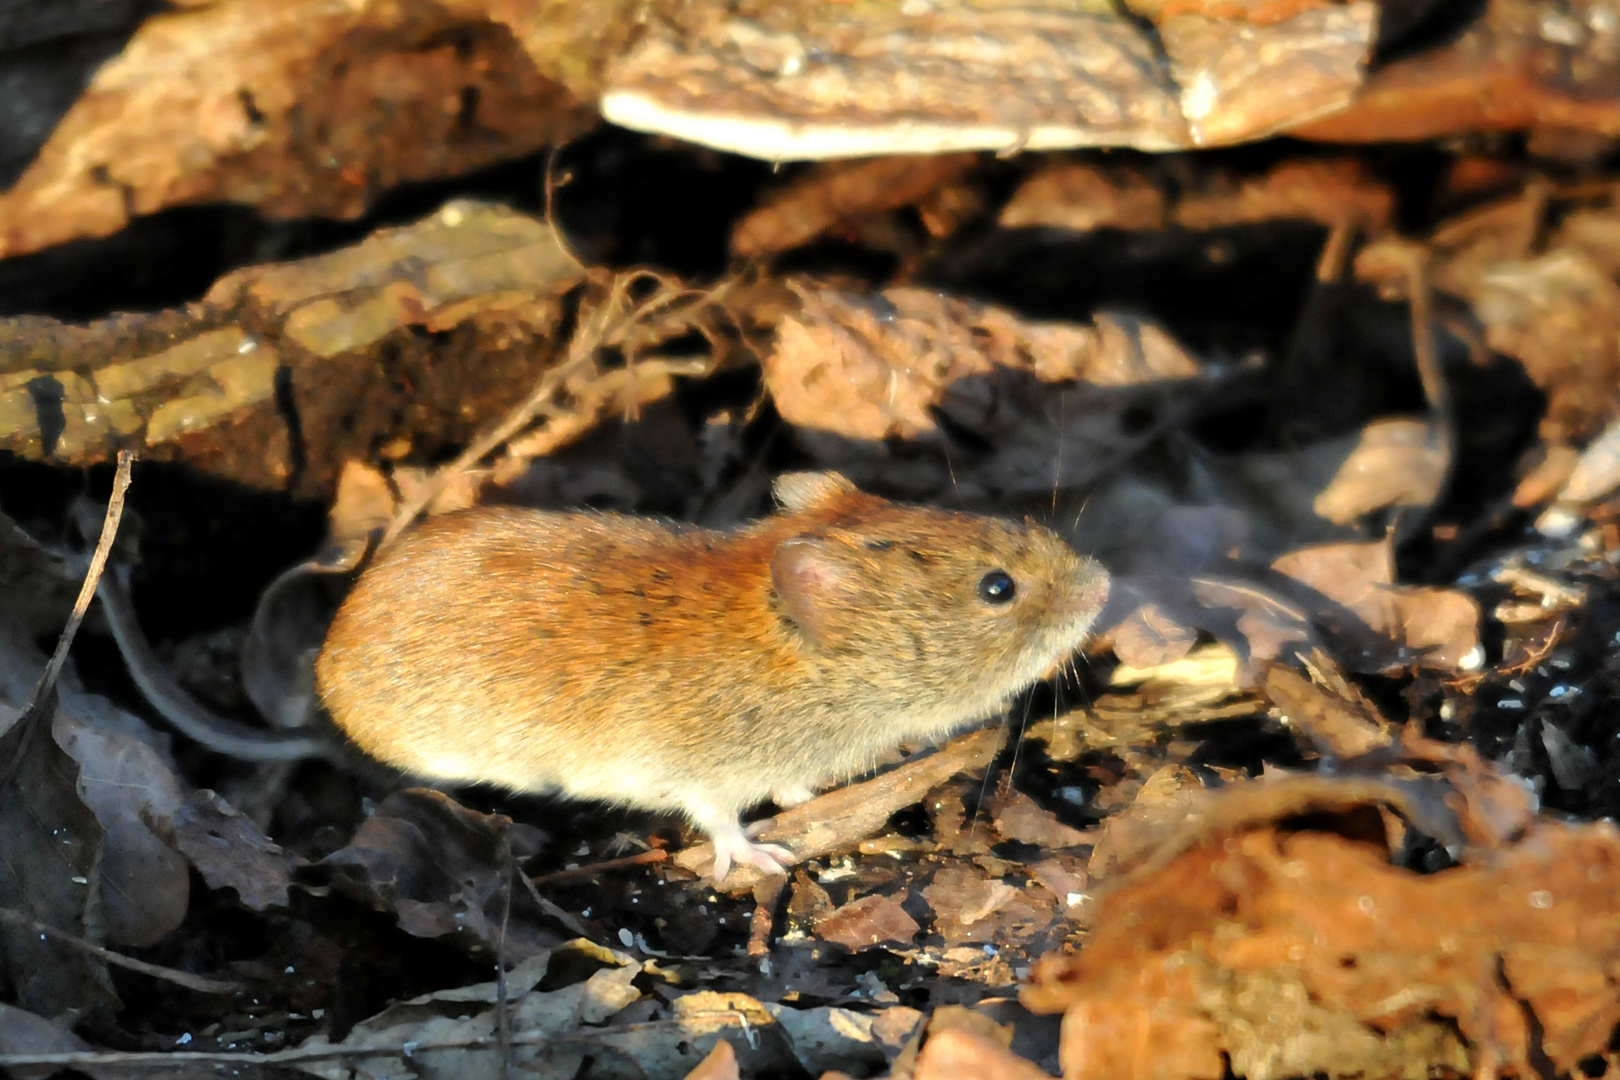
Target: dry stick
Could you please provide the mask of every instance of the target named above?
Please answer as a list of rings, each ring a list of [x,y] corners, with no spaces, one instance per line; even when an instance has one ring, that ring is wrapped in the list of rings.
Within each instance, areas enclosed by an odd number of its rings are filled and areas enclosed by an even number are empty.
[[[655,849],[634,855],[592,863],[556,871],[537,876],[531,879],[536,886],[579,877],[593,876],[601,872],[636,866],[658,863],[669,859],[669,852],[663,849]]]
[[[1003,735],[1000,726],[971,731],[872,779],[832,790],[772,818],[757,839],[787,845],[799,862],[829,853],[875,833],[895,811],[923,799],[933,788],[959,774],[981,768]],[[700,875],[712,872],[714,848],[710,841],[677,852],[673,859],[676,865]],[[716,888],[731,894],[749,890],[763,875],[756,867],[739,866]]]
[[[93,597],[110,553],[123,511],[126,492],[130,482],[134,455],[130,450],[119,451],[114,482],[99,538],[73,609],[44,672],[18,722],[30,723],[39,715],[47,711],[54,695],[58,678],[78,629]]]
[[[104,517],[101,531],[72,612],[58,640],[56,648],[18,721],[26,725],[22,734],[25,741],[47,716],[55,699],[56,685],[69,650],[102,576],[120,523],[134,459],[133,452],[126,450],[119,453],[112,491]],[[113,965],[119,966],[205,993],[230,993],[243,988],[237,983],[210,979],[139,961],[104,948],[82,938],[9,909],[0,908],[0,923],[22,927],[31,932],[55,939]],[[20,759],[26,745],[21,743],[16,758]]]
[[[747,945],[747,955],[754,958],[761,958],[769,955],[776,906],[788,883],[788,877],[775,875],[761,879],[754,885],[753,894],[755,909],[751,919],[750,936]]]
[[[1433,311],[1433,296],[1429,272],[1429,253],[1425,248],[1405,253],[1415,361],[1424,394],[1439,434],[1439,446],[1445,464],[1441,484],[1442,491],[1456,467],[1457,440],[1454,428],[1455,416],[1450,389],[1439,359]],[[1403,533],[1431,520],[1436,506],[1432,500],[1413,515],[1413,521],[1402,526]]]
[[[392,1058],[408,1059],[426,1052],[445,1050],[498,1050],[498,1042],[492,1035],[466,1038],[408,1040],[409,1050],[403,1042],[362,1046],[325,1045],[291,1048],[275,1052],[189,1051],[109,1051],[103,1050],[0,1054],[0,1069],[31,1065],[54,1065],[63,1067],[159,1065],[172,1068],[180,1064],[249,1065],[273,1065],[330,1060]],[[712,1022],[730,1024],[740,1028],[747,1020],[732,1007],[688,1011],[682,1018],[600,1027],[573,1036],[547,1031],[526,1031],[512,1035],[513,1047],[595,1046],[614,1036],[661,1032],[676,1034],[686,1033],[694,1023]]]
[[[637,363],[622,371],[616,371],[592,380],[591,386],[579,394],[573,407],[566,413],[553,410],[544,425],[527,434],[514,437],[505,444],[508,456],[529,458],[545,456],[597,425],[599,410],[617,394],[640,378],[662,375],[706,375],[711,366],[703,361],[650,360]]]
[[[203,993],[222,994],[232,993],[246,988],[243,983],[212,979],[140,961],[102,947],[70,933],[30,918],[22,913],[6,908],[0,908],[0,923],[20,927],[30,932],[52,938],[113,965],[118,966]]]
[[[411,498],[402,503],[378,544],[378,552],[389,546],[445,488],[452,478],[474,467],[484,457],[514,435],[539,415],[550,412],[548,402],[578,359],[571,354],[563,363],[547,371],[530,395],[488,432],[476,439],[456,458],[436,471]]]
[[[1434,330],[1432,291],[1429,280],[1426,252],[1412,252],[1406,256],[1406,266],[1415,360],[1424,393],[1430,407],[1439,418],[1443,436],[1450,442],[1451,402],[1449,388],[1440,365]]]
[[[554,919],[575,935],[590,940],[595,940],[589,928],[580,919],[563,909],[558,905],[542,896],[526,874],[518,873],[518,878],[523,882],[532,898],[544,914]]]
[[[564,177],[559,184],[555,168],[559,147],[554,143],[547,156],[543,172],[544,180],[544,220],[551,229],[554,241],[559,249],[575,266],[582,275],[588,275],[590,269],[568,243],[564,230],[557,224],[555,213],[555,195],[558,188],[568,183],[571,177]]]
[[[1317,283],[1325,285],[1336,283],[1343,279],[1351,245],[1359,230],[1359,220],[1355,215],[1345,214],[1335,223],[1320,254],[1316,270]]]
[[[24,709],[0,733],[2,738],[17,730],[12,756],[0,768],[0,788],[8,785],[21,766],[37,730],[48,723],[56,701],[56,685],[67,654],[92,597],[109,555],[121,516],[134,456],[130,451],[120,451],[113,489],[104,519],[101,533],[72,612],[58,640],[56,648]]]
[[[502,916],[497,935],[495,953],[496,981],[496,1036],[502,1059],[504,1080],[515,1080],[515,1061],[511,1039],[510,1020],[508,1009],[508,989],[505,964],[505,945],[511,910],[512,876],[517,872],[509,834],[503,834],[498,854],[501,861]]]

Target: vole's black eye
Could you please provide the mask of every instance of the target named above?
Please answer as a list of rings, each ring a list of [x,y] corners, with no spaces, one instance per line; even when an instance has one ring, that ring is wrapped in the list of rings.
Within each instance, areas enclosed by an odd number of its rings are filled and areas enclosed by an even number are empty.
[[[978,592],[981,599],[988,604],[1001,605],[1009,602],[1015,597],[1016,587],[1014,580],[1002,570],[993,570],[982,577],[978,586]]]

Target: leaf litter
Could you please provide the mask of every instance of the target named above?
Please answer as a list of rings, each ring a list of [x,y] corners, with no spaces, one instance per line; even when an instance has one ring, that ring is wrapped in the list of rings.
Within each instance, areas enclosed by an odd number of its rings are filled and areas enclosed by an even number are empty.
[[[790,878],[704,880],[712,855],[657,818],[480,791],[427,792],[339,750],[302,762],[223,761],[158,728],[104,645],[65,671],[48,737],[30,739],[8,785],[11,867],[2,903],[0,1058],[8,1068],[297,1070],[314,1075],[761,1076],[1243,1076],[1575,1073],[1609,1051],[1617,1013],[1613,827],[1617,751],[1609,708],[1616,552],[1613,290],[1619,263],[1612,182],[1544,180],[1504,153],[1469,197],[1461,155],[1422,204],[1369,155],[1245,157],[892,158],[791,170],[734,210],[716,242],[751,262],[718,279],[583,264],[539,215],[465,200],[336,252],[232,272],[199,304],[83,325],[12,319],[7,446],[35,461],[90,463],[130,439],[195,471],[329,504],[327,550],[276,548],[292,571],[257,583],[258,611],[238,610],[244,687],[262,737],[331,738],[312,710],[306,666],[347,573],[416,518],[490,500],[611,507],[724,525],[758,512],[775,471],[837,466],[887,494],[1043,518],[1110,565],[1118,594],[1091,648],[1013,706],[1009,723],[899,753],[874,776],[766,818],[759,835],[801,856]],[[77,557],[55,513],[1,487],[0,583],[27,602],[0,609],[0,703],[20,709],[69,606]],[[162,610],[192,603],[141,585],[189,553],[173,520],[149,517],[129,594],[158,636],[202,635]],[[172,403],[208,437],[151,440],[151,419]],[[1222,45],[1182,23],[1167,61]],[[786,39],[732,34],[719,47],[765,56]],[[69,425],[51,433],[42,377],[55,379]]]

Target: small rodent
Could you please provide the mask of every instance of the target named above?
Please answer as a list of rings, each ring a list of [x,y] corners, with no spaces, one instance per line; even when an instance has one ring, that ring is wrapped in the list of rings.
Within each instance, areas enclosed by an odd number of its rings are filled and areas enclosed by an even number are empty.
[[[1040,524],[899,504],[862,492],[838,473],[789,473],[775,482],[779,512],[729,532],[617,514],[486,507],[433,518],[406,535],[360,578],[333,621],[317,664],[317,686],[334,721],[362,750],[408,772],[444,782],[485,783],[683,814],[713,839],[717,882],[736,860],[779,874],[793,853],[749,841],[738,815],[768,798],[787,806],[809,799],[816,785],[866,772],[903,740],[933,739],[989,715],[1079,647],[1108,594],[1107,572]]]

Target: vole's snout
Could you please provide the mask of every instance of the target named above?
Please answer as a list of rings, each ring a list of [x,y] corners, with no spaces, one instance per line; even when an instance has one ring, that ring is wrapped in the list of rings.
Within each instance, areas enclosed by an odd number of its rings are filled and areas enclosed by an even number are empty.
[[[1111,577],[1101,565],[1093,560],[1082,558],[1071,576],[1068,588],[1061,590],[1057,606],[1062,615],[1083,618],[1089,621],[1099,613],[1110,595]]]

